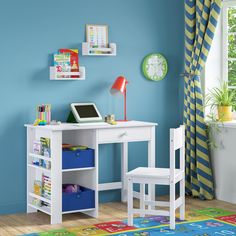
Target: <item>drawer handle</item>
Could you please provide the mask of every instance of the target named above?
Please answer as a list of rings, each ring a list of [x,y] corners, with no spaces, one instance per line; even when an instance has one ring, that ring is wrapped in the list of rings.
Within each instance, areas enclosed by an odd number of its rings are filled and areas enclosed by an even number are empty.
[[[77,152],[76,155],[78,158],[80,156],[80,152]]]
[[[121,137],[126,136],[127,136],[127,132],[125,132],[120,135]]]

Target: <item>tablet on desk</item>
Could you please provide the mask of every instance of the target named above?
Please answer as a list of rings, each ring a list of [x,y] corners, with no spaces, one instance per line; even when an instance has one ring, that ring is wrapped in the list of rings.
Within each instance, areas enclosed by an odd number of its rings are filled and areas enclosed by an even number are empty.
[[[91,122],[96,123],[103,122],[102,117],[94,103],[72,103],[71,105],[71,109],[73,114],[75,118],[78,123],[89,123]]]

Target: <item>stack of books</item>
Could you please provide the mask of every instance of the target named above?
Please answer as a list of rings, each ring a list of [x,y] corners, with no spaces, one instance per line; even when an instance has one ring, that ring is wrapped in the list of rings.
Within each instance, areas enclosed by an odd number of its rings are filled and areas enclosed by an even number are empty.
[[[58,52],[53,54],[54,62],[54,66],[58,74],[57,78],[79,78],[79,54],[78,49],[59,49],[59,51]],[[62,73],[65,72],[77,72],[76,75],[67,75]]]

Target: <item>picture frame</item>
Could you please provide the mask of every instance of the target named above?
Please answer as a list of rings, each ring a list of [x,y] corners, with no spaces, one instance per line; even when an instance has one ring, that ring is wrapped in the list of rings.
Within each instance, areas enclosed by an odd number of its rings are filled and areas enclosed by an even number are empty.
[[[88,24],[86,24],[86,42],[89,43],[90,47],[95,48],[107,48],[108,46],[108,25],[89,24]]]

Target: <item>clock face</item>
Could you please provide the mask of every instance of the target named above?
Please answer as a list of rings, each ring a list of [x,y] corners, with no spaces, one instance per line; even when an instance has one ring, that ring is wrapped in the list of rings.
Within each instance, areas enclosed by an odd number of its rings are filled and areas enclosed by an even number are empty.
[[[145,57],[142,65],[142,69],[145,77],[150,80],[158,81],[164,79],[167,73],[168,69],[168,67],[166,59],[160,54],[149,54],[149,55]]]

